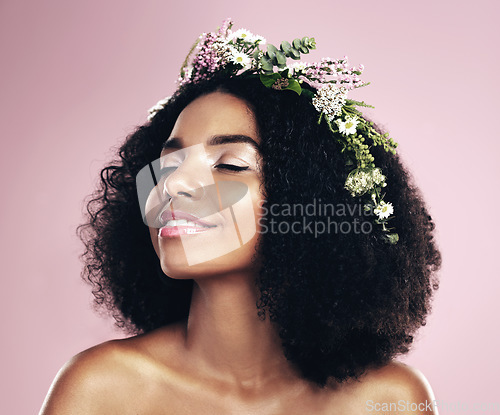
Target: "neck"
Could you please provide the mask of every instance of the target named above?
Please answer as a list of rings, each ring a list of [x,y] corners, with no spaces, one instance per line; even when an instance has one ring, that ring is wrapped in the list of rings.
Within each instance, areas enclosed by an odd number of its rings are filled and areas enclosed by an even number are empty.
[[[196,363],[198,369],[208,371],[217,377],[240,386],[257,387],[275,378],[278,374],[288,376],[294,371],[284,356],[279,335],[267,316],[263,322],[257,315],[256,302],[258,298],[258,289],[254,283],[254,279],[240,274],[234,274],[221,277],[195,280],[186,333],[186,348]]]

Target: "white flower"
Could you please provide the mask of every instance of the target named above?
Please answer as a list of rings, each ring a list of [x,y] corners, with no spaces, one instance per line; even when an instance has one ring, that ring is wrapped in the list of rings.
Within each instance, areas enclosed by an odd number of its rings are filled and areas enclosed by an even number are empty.
[[[385,187],[386,183],[385,182],[386,177],[383,175],[380,168],[376,168],[372,170],[372,179],[374,184],[380,186]]]
[[[265,45],[266,43],[266,39],[263,37],[259,35],[254,35],[253,40],[254,43],[258,42],[259,45]]]
[[[340,119],[336,121],[340,132],[346,135],[355,134],[356,132],[357,125],[359,124],[359,119],[358,121],[356,117],[348,117],[345,122],[341,120]]]
[[[148,110],[149,114],[148,117],[148,121],[151,121],[158,111],[162,110],[168,102],[170,100],[171,96],[168,96],[164,98],[157,102],[157,104],[152,107]]]
[[[232,52],[232,60],[233,62],[241,65],[246,69],[247,69],[251,68],[252,64],[252,60],[250,56],[249,56],[244,53],[235,50],[233,51]]]
[[[394,209],[391,203],[387,203],[383,201],[381,201],[379,205],[375,208],[374,213],[378,215],[379,219],[385,219],[389,217],[394,211]]]
[[[239,39],[243,40],[247,42],[253,42],[255,41],[255,37],[252,33],[245,29],[239,29],[234,32],[230,34],[229,39],[231,40],[235,39]]]
[[[296,62],[291,65],[286,67],[289,71],[289,77],[297,76],[298,75],[303,74],[307,65],[305,62]]]
[[[371,174],[362,170],[358,170],[351,173],[347,178],[345,184],[345,188],[350,191],[352,196],[360,196],[372,189],[373,185],[372,178]]]
[[[321,87],[316,93],[311,101],[318,112],[322,112],[331,120],[336,116],[340,115],[342,107],[345,103],[347,96],[347,89],[343,87],[338,87],[330,83]]]

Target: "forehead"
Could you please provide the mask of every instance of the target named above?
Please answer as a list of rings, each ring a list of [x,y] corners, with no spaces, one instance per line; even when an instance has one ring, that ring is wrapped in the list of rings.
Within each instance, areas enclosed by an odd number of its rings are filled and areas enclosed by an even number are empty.
[[[215,92],[200,97],[189,104],[181,113],[176,121],[170,136],[173,137],[178,137],[185,141],[184,145],[190,145],[202,142],[215,135],[223,135],[227,134],[238,135],[246,135],[259,142],[258,130],[255,118],[247,103],[241,99],[227,93]]]

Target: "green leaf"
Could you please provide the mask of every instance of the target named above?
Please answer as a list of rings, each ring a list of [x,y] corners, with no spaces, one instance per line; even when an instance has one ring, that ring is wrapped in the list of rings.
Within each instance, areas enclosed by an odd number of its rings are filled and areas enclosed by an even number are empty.
[[[284,53],[278,50],[277,50],[275,54],[278,65],[286,65],[286,57]]]
[[[289,55],[292,59],[296,60],[300,60],[300,54],[299,50],[298,50],[294,47],[293,46],[290,50],[290,55]]]
[[[302,90],[302,89],[298,81],[294,79],[289,79],[289,85],[285,88],[283,89],[287,90],[291,90],[295,92],[299,95],[301,94]]]
[[[264,55],[261,59],[261,61],[260,61],[262,69],[267,72],[272,72],[273,70],[273,65],[270,59]]]
[[[307,98],[311,99],[313,98],[315,94],[311,91],[307,89],[302,89],[302,94],[306,96]]]
[[[309,43],[309,39],[310,41],[309,37],[303,37],[301,41],[302,45],[307,47]]]
[[[300,50],[303,54],[307,54],[309,53],[309,49],[305,46],[301,46],[300,49]]]
[[[281,46],[280,45],[281,50],[285,53],[285,55],[289,56],[291,51],[292,47],[289,42],[285,41],[282,41]]]
[[[261,82],[267,87],[269,88],[270,87],[274,84],[277,79],[281,78],[281,75],[278,73],[274,73],[270,74],[261,74],[260,77]]]
[[[374,108],[374,107],[368,104],[367,104],[363,101],[358,101],[347,99],[346,102],[347,105],[354,105],[363,107]]]
[[[267,53],[270,59],[273,60],[274,60],[276,53],[278,50],[274,45],[270,44],[268,44],[267,47]]]
[[[301,40],[297,38],[295,39],[294,39],[292,43],[294,48],[298,50],[299,50],[302,45]]]

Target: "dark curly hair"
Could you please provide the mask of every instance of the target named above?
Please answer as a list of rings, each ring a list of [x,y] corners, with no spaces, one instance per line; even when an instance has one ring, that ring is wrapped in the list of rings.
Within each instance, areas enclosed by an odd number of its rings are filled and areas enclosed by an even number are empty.
[[[304,377],[324,387],[330,378],[339,382],[360,376],[368,367],[386,363],[396,355],[408,352],[417,329],[425,324],[434,290],[438,288],[436,273],[441,264],[441,256],[434,238],[434,224],[420,193],[397,155],[385,152],[381,147],[373,147],[371,151],[387,179],[386,198],[394,204],[395,216],[390,222],[401,238],[395,246],[384,242],[379,228],[367,233],[341,232],[320,234],[268,232],[262,235],[259,247],[262,263],[257,280],[261,295],[256,304],[256,312],[262,320],[267,314],[274,323],[281,338],[285,356],[298,367]],[[154,251],[148,228],[143,222],[138,201],[135,178],[140,169],[159,157],[162,144],[168,137],[180,112],[197,97],[215,91],[227,92],[244,100],[255,114],[261,140],[263,184],[267,205],[309,203],[315,199],[324,203],[351,205],[357,201],[344,189],[346,166],[338,144],[324,123],[317,124],[318,114],[307,98],[290,91],[277,91],[264,87],[258,79],[226,78],[185,85],[177,91],[167,105],[151,121],[137,128],[119,148],[119,157],[102,170],[98,189],[87,203],[87,221],[76,229],[85,246],[83,278],[92,284],[96,303],[111,311],[119,326],[131,333],[144,333],[188,317],[193,281],[158,278],[159,260]],[[278,213],[277,221],[290,223],[298,218]],[[350,219],[368,220],[359,212],[352,212]]]

